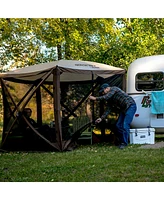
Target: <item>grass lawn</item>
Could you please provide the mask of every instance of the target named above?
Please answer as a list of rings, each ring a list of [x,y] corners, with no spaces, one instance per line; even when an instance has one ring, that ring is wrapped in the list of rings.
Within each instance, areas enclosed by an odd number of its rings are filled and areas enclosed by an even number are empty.
[[[164,148],[156,149],[140,149],[139,146],[141,145],[129,145],[126,149],[122,150],[118,149],[118,148],[107,143],[100,143],[102,144],[86,145],[82,145],[73,151],[67,152],[20,152],[0,153],[0,182],[163,182],[164,180]]]

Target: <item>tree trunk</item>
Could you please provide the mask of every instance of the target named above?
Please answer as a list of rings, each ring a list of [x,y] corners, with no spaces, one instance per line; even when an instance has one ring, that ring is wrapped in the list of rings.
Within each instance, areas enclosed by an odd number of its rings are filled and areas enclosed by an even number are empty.
[[[62,58],[61,45],[58,44],[57,47],[58,59],[59,60],[63,59]]]

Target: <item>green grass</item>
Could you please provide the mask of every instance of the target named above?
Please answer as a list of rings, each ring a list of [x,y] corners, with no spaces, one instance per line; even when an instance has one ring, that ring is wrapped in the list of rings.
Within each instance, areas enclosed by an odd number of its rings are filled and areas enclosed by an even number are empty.
[[[114,146],[110,146],[109,144],[104,143],[102,144],[96,144],[88,146],[86,145],[80,146],[73,151],[67,152],[20,152],[0,153],[0,182],[164,182],[164,173],[163,169],[164,163],[164,148],[158,149],[143,149],[137,148],[141,145],[129,145],[125,150],[121,150]]]

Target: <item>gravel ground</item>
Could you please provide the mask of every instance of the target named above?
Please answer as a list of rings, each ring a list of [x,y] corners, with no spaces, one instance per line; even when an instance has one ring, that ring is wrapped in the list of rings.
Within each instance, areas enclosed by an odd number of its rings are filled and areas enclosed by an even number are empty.
[[[164,148],[164,143],[162,140],[161,142],[157,142],[154,144],[146,144],[139,147],[139,148],[146,149],[155,149]]]

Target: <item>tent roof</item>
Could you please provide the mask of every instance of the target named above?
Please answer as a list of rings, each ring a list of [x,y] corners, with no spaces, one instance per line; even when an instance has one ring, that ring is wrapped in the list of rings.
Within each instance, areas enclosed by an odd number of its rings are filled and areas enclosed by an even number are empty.
[[[47,63],[38,64],[11,71],[4,73],[0,73],[0,78],[1,78],[12,81],[25,82],[32,82],[37,80],[38,79],[43,78],[41,77],[51,70],[56,68],[57,66],[60,70],[61,74],[60,78],[61,82],[87,81],[92,79],[92,74],[94,75],[94,79],[95,79],[99,76],[104,78],[109,77],[115,74],[124,74],[125,70],[124,69],[111,66],[104,64],[88,61],[67,60],[58,60],[60,61],[56,61]],[[50,83],[53,82],[53,77],[51,74],[46,81]]]

